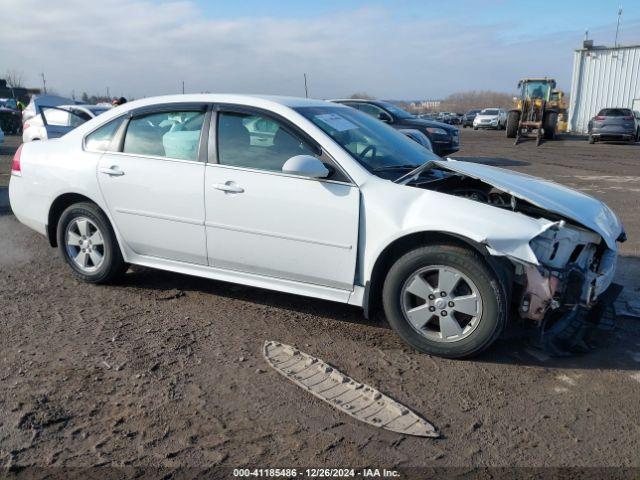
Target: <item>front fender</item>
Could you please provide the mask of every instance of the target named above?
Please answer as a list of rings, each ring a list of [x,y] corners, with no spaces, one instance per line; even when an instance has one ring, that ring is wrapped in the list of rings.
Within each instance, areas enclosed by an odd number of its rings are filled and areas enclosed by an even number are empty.
[[[475,201],[438,192],[400,185],[390,182],[376,182],[362,186],[363,222],[359,246],[360,250],[359,274],[364,283],[370,280],[375,263],[388,246],[401,238],[418,233],[440,233],[464,239],[485,246],[490,255],[505,256],[527,263],[537,265],[538,261],[529,243],[529,241],[557,223],[544,219],[535,219],[519,213],[498,208]]]

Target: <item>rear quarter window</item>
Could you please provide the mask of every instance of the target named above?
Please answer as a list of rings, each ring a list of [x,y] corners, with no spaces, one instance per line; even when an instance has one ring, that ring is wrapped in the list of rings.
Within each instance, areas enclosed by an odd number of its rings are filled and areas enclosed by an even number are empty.
[[[98,128],[86,136],[84,145],[86,150],[100,152],[109,151],[111,143],[116,132],[124,120],[124,117],[119,117]]]

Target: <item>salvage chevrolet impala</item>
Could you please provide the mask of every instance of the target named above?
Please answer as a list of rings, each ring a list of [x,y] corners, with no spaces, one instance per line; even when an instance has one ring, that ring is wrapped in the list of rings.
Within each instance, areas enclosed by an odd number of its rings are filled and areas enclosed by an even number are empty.
[[[551,182],[484,165],[442,159],[384,123],[360,111],[338,104],[304,99],[234,95],[182,95],[141,100],[116,107],[56,140],[23,144],[13,159],[10,193],[11,206],[18,220],[48,237],[77,277],[91,283],[111,282],[133,264],[363,306],[366,316],[381,310],[400,337],[421,352],[456,358],[476,355],[499,337],[512,311],[543,333],[558,332],[553,348],[571,348],[583,325],[597,323],[603,302],[613,287],[618,242],[625,239],[624,229],[615,214],[599,200]]]

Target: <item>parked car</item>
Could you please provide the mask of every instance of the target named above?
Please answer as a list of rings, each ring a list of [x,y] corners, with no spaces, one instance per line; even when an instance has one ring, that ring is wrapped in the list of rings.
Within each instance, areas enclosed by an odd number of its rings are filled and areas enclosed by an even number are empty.
[[[480,113],[481,109],[473,109],[471,110],[470,110],[464,114],[462,122],[463,128],[469,127],[473,127],[473,122],[478,113]]]
[[[625,239],[621,222],[603,202],[580,192],[526,175],[475,163],[444,161],[390,126],[359,110],[330,102],[284,97],[198,94],[151,98],[127,103],[86,122],[59,140],[22,144],[13,159],[9,189],[11,208],[19,221],[46,236],[78,278],[91,284],[112,281],[133,264],[362,306],[367,316],[381,307],[394,331],[419,351],[449,357],[469,357],[485,349],[499,336],[507,321],[511,303],[522,318],[539,325],[541,338],[547,342],[560,329],[557,347],[564,346],[597,321],[614,274],[618,242]],[[275,132],[271,142],[262,142],[262,132]],[[563,325],[576,333],[567,337]]]
[[[332,102],[350,106],[357,109],[382,121],[397,129],[418,129],[428,137],[433,147],[433,152],[440,156],[446,156],[459,150],[459,133],[457,128],[448,125],[440,122],[427,120],[416,117],[388,102],[373,100],[362,100],[346,99],[344,100],[332,100]]]
[[[399,129],[400,132],[429,150],[429,151],[433,151],[432,145],[428,137],[423,133],[419,130],[415,129]]]
[[[16,100],[12,98],[0,98],[0,127],[5,132],[9,134],[16,134],[20,132],[22,126],[21,117],[21,113],[17,106]]]
[[[599,111],[598,115],[593,118],[588,124],[589,142],[592,144],[600,140],[616,140],[629,141],[633,143],[640,140],[640,112],[624,108],[606,108]]]
[[[488,108],[480,111],[473,120],[473,127],[475,131],[479,128],[502,129],[506,128],[507,115],[505,110],[498,108]]]
[[[102,113],[108,111],[111,107],[91,105],[63,105],[54,107],[40,106],[40,113],[29,119],[23,126],[23,143],[39,140],[45,140],[62,136],[80,125]]]

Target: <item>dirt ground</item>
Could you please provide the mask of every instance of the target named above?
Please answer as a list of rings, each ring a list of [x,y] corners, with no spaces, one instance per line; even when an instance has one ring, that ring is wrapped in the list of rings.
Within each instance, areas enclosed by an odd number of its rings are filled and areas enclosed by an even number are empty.
[[[118,286],[95,286],[78,283],[45,239],[18,223],[10,213],[0,214],[0,466],[161,466],[169,469],[249,466],[266,467],[382,467],[577,466],[640,467],[640,319],[620,318],[616,332],[598,349],[585,355],[556,359],[530,348],[524,339],[509,334],[486,353],[472,361],[452,361],[422,355],[406,347],[385,324],[366,320],[360,310],[349,306],[142,268],[132,269]],[[462,150],[454,156],[489,163],[557,181],[602,198],[619,214],[626,226],[629,239],[622,247],[617,281],[623,283],[627,300],[640,296],[640,145],[591,144],[577,139],[549,142],[537,148],[532,141],[515,147],[503,132],[462,130]],[[363,424],[341,414],[271,371],[261,356],[262,343],[269,338],[295,345],[407,404],[437,426],[443,434],[440,440],[406,437]],[[0,161],[0,181],[5,182],[16,137],[7,137]]]

